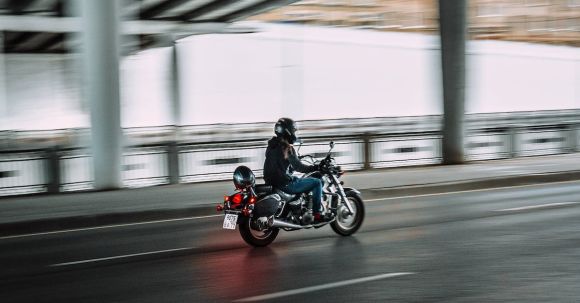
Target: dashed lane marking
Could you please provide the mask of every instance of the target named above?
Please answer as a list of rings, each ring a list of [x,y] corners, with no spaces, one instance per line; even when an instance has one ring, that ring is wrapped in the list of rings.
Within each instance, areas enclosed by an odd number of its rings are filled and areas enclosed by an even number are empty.
[[[141,256],[153,255],[167,253],[172,252],[185,251],[195,249],[192,247],[187,247],[185,248],[180,248],[164,250],[132,254],[115,256],[102,258],[91,259],[69,262],[61,263],[49,265],[49,267],[62,267],[67,266],[84,264],[91,263],[96,263],[113,260],[124,259]]]
[[[534,205],[520,207],[510,208],[495,210],[497,212],[513,212],[530,210],[535,209],[553,208],[572,205],[580,204],[580,202],[558,202],[556,203],[550,203],[546,204]]]
[[[343,286],[368,282],[384,279],[410,275],[416,274],[412,272],[400,272],[398,273],[390,273],[354,279],[331,283],[308,287],[278,292],[256,296],[235,300],[232,302],[251,302],[260,301],[295,295],[339,287]]]

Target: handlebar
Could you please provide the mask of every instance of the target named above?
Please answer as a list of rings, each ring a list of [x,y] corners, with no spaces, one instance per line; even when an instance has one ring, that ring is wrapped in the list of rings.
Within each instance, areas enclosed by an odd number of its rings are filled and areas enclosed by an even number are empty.
[[[340,174],[341,170],[340,166],[336,166],[332,164],[332,160],[333,160],[331,153],[334,147],[335,147],[335,144],[332,140],[329,144],[330,148],[326,156],[321,160],[317,163],[316,159],[313,156],[309,155],[299,155],[298,158],[301,159],[308,158],[312,160],[312,164],[318,165],[321,172],[326,173],[336,174]]]
[[[336,166],[332,163],[332,159],[333,159],[329,154],[328,156],[321,160],[319,164],[320,171],[324,173],[338,174],[341,170],[340,166]]]

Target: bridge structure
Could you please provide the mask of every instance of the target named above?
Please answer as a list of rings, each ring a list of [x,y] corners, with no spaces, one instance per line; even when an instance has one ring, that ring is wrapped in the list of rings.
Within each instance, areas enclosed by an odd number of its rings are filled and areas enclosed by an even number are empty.
[[[291,0],[252,0],[236,1],[214,0],[204,1],[182,0],[150,0],[132,1],[110,0],[97,1],[85,0],[80,1],[62,0],[0,0],[0,30],[3,34],[2,50],[6,53],[24,52],[33,53],[60,53],[82,49],[83,77],[85,84],[85,97],[90,105],[91,119],[91,155],[94,179],[94,188],[101,190],[123,187],[122,166],[123,150],[120,115],[119,70],[119,58],[123,53],[160,44],[171,45],[178,39],[188,35],[238,31],[243,32],[247,30],[228,26],[233,22],[258,13],[295,2]],[[441,163],[446,164],[462,163],[465,159],[464,150],[465,49],[466,29],[466,1],[439,0],[444,114],[442,120]],[[174,78],[173,115],[174,125],[179,126],[179,85],[176,64],[178,52],[174,51],[173,70]]]

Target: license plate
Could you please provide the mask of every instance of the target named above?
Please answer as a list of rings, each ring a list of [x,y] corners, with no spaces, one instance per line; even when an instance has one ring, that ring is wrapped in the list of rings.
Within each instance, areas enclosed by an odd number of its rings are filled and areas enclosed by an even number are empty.
[[[238,217],[238,214],[225,214],[223,225],[223,228],[226,229],[235,230]]]

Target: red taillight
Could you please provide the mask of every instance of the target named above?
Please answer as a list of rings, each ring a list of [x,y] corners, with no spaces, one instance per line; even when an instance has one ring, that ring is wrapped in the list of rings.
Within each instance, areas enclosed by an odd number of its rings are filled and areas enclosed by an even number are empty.
[[[228,196],[224,196],[224,202],[228,202],[230,199],[230,197]]]
[[[252,196],[249,201],[250,204],[254,204],[256,201],[256,197],[254,196]]]
[[[232,200],[232,201],[234,204],[238,204],[242,202],[242,195],[238,193],[238,194],[233,195]]]

